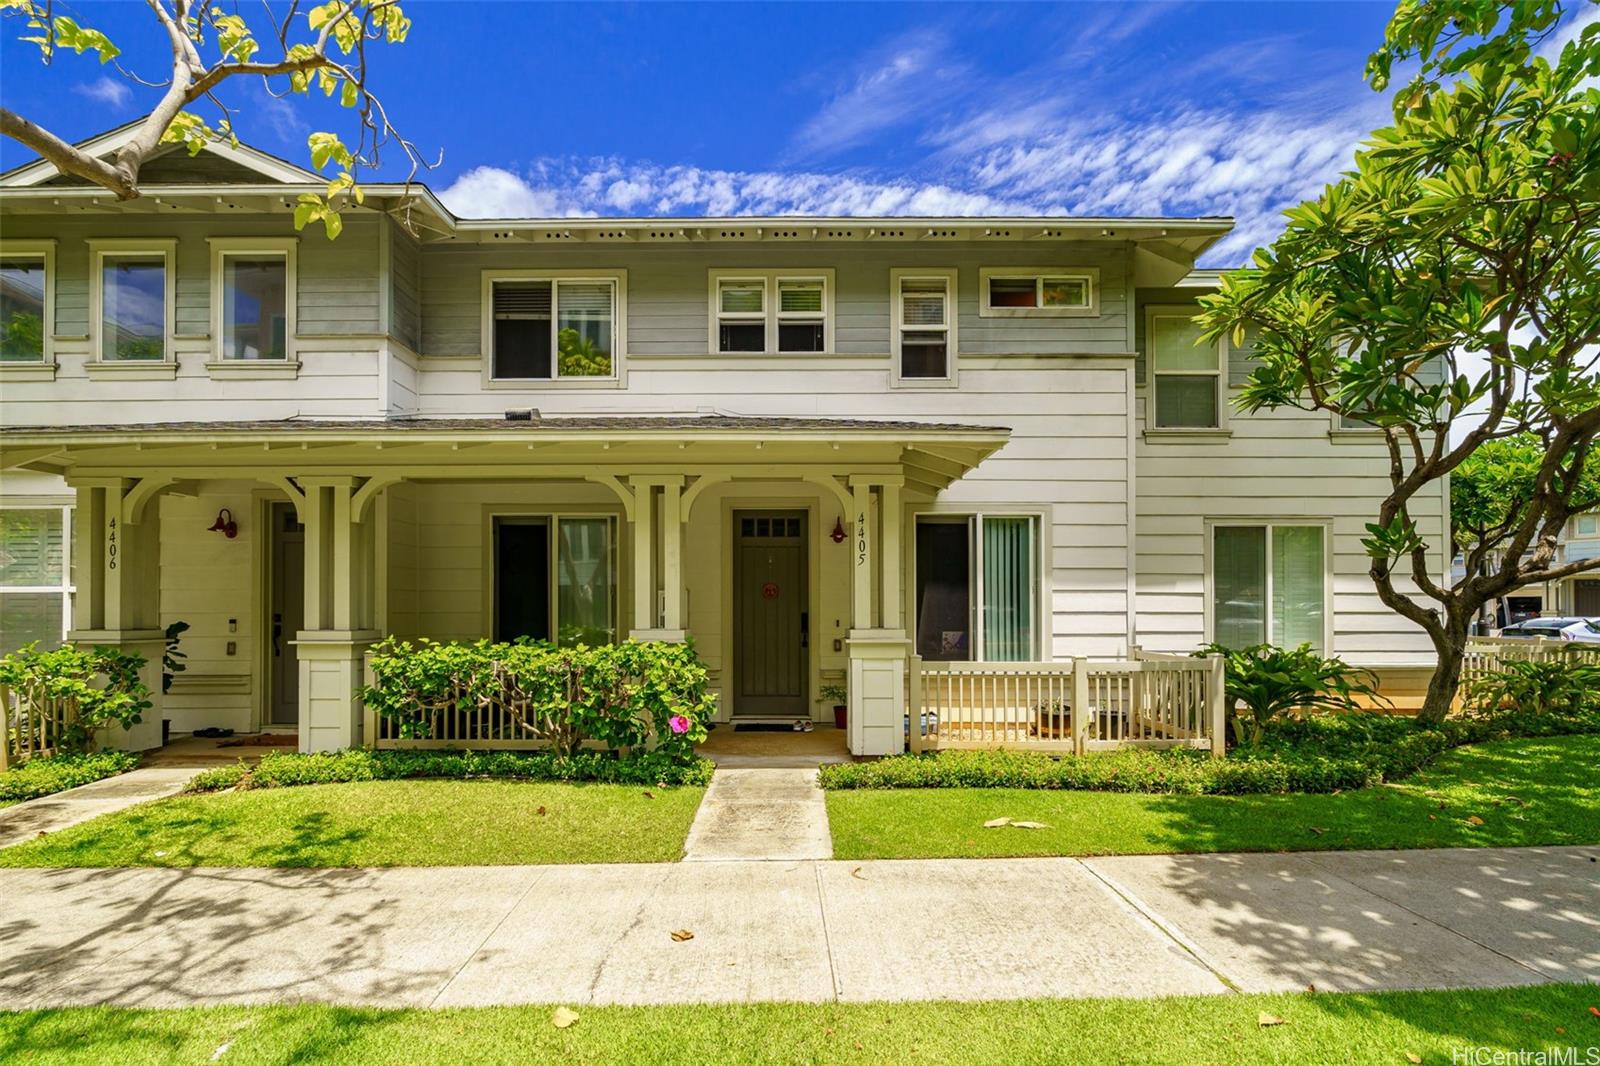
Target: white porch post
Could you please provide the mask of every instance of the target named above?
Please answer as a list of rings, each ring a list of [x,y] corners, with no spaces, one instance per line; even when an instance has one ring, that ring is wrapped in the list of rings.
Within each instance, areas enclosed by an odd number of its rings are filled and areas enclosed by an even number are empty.
[[[633,624],[629,634],[633,639],[680,642],[685,638],[682,614],[683,588],[682,548],[682,490],[684,478],[680,475],[633,476],[628,481],[633,487]],[[655,507],[657,487],[661,490],[659,523],[660,579],[658,583],[655,564],[657,553],[657,517]]]
[[[854,755],[896,754],[905,750],[906,694],[908,643],[899,618],[900,559],[899,478],[877,476],[851,476],[854,519],[852,534],[852,627],[847,645],[849,654],[849,748]],[[879,487],[879,537],[873,529],[872,487]],[[879,602],[873,611],[874,566],[878,566]]]
[[[96,743],[110,747],[144,751],[161,745],[163,631],[160,624],[160,527],[157,494],[170,480],[106,478],[72,481],[77,493],[74,550],[77,566],[77,591],[68,640],[84,646],[106,646],[143,657],[145,664],[138,673],[150,693],[151,706],[131,729],[112,728],[101,732]]]
[[[357,693],[362,681],[365,650],[380,637],[374,626],[374,554],[370,523],[360,523],[356,496],[359,478],[351,476],[318,476],[299,479],[304,495],[296,503],[305,532],[304,626],[294,640],[300,671],[299,700],[301,752],[335,751],[362,744],[362,706]]]

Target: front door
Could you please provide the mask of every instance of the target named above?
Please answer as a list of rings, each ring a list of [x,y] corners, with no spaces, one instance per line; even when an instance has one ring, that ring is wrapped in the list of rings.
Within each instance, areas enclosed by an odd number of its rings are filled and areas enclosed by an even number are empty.
[[[1590,618],[1600,617],[1600,580],[1590,579],[1582,579],[1574,581],[1574,614]]]
[[[272,538],[270,619],[271,665],[271,703],[269,722],[274,725],[295,725],[298,721],[298,698],[299,678],[298,661],[292,642],[304,623],[304,531],[291,504],[275,504],[271,509]]]
[[[808,646],[805,513],[796,511],[741,511],[734,514],[734,593],[733,597],[735,716],[809,718],[806,685]]]

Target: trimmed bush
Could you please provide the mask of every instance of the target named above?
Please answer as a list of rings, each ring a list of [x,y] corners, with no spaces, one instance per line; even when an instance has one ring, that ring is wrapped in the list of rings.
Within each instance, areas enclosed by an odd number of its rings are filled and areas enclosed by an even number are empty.
[[[715,697],[707,692],[707,670],[690,643],[644,642],[564,647],[524,640],[513,643],[406,642],[391,638],[375,646],[370,659],[374,683],[361,692],[367,707],[398,723],[404,738],[430,737],[433,715],[453,702],[497,702],[517,721],[518,736],[546,738],[556,756],[578,758],[585,741],[597,742],[612,751],[649,746],[668,759],[689,764],[715,710]]]
[[[44,652],[33,642],[0,658],[0,682],[27,699],[77,702],[77,718],[63,730],[59,743],[65,751],[86,751],[96,730],[118,724],[125,729],[141,722],[143,712],[151,707],[150,693],[137,674],[145,664],[143,657],[96,645],[91,651],[71,644]]]
[[[658,750],[620,758],[607,752],[581,751],[568,756],[551,753],[352,749],[329,754],[269,753],[252,770],[244,766],[221,767],[197,776],[189,785],[189,791],[216,791],[238,787],[250,789],[397,779],[501,779],[535,781],[593,782],[658,786],[707,785],[714,767],[710,760],[695,755],[686,760]]]
[[[0,803],[16,802],[52,794],[119,774],[134,769],[141,759],[137,754],[118,751],[102,751],[88,754],[78,753],[60,754],[32,759],[18,767],[0,774]]]

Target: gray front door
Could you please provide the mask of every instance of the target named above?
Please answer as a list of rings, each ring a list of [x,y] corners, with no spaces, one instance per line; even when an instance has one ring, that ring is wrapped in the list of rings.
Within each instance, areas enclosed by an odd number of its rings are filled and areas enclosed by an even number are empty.
[[[806,563],[805,512],[787,511],[738,512],[734,516],[734,581],[735,693],[734,716],[810,717],[806,689],[808,629]]]
[[[297,656],[291,643],[304,625],[304,533],[293,506],[275,505],[271,508],[272,526],[271,600],[270,637],[272,659],[270,725],[292,725],[299,721],[299,673]]]
[[[1586,617],[1600,617],[1600,580],[1588,579],[1574,581],[1574,614]]]

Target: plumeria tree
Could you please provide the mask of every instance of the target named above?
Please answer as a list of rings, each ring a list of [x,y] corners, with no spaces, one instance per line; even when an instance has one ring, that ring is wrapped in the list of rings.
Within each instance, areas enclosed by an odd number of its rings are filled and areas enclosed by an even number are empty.
[[[295,214],[296,228],[321,220],[331,238],[341,231],[340,209],[363,198],[357,178],[362,169],[377,167],[385,146],[396,146],[408,159],[412,176],[425,163],[414,144],[397,134],[380,100],[368,86],[368,48],[404,43],[412,25],[399,4],[390,0],[337,0],[306,6],[295,0],[280,9],[265,1],[259,9],[230,4],[228,8],[193,0],[148,0],[150,32],[166,45],[171,64],[150,79],[124,65],[122,48],[107,34],[76,19],[66,5],[55,0],[0,0],[0,9],[23,40],[35,43],[45,64],[54,64],[64,52],[90,53],[133,85],[160,89],[160,100],[140,119],[131,137],[107,159],[91,154],[8,107],[0,109],[0,132],[31,148],[62,171],[100,185],[125,200],[139,197],[141,164],[164,145],[181,144],[193,155],[215,140],[236,143],[235,116],[218,94],[219,87],[232,79],[261,78],[274,96],[320,92],[354,111],[359,132],[353,139],[328,131],[312,132],[307,143],[314,169],[329,175],[326,193],[302,195]]]
[[[1458,687],[1469,626],[1486,603],[1518,587],[1600,567],[1600,559],[1558,563],[1555,538],[1571,514],[1589,506],[1600,403],[1596,345],[1600,335],[1600,21],[1589,20],[1594,0],[1582,0],[1576,17],[1557,0],[1403,0],[1366,72],[1373,89],[1386,92],[1395,66],[1415,64],[1416,75],[1394,94],[1394,125],[1372,133],[1347,173],[1318,197],[1287,212],[1286,232],[1248,268],[1228,273],[1200,316],[1209,337],[1254,335],[1258,363],[1236,402],[1245,411],[1288,406],[1327,411],[1377,426],[1386,445],[1388,489],[1366,529],[1371,578],[1383,603],[1425,630],[1439,656],[1421,716],[1437,721],[1449,711]],[[1451,546],[1425,534],[1413,512],[1439,498],[1441,481],[1498,455],[1499,441],[1523,441],[1517,492],[1471,530],[1466,577],[1449,583],[1436,562]]]

